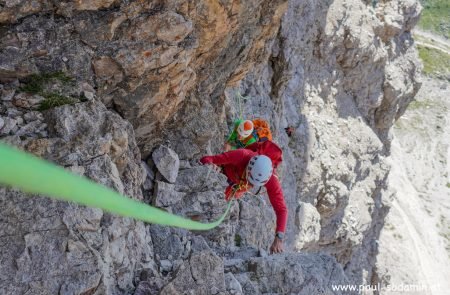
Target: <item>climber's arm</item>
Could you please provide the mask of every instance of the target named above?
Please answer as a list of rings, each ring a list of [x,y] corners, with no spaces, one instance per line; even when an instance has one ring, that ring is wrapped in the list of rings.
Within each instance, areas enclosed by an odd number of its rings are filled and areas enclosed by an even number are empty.
[[[240,150],[235,150],[216,155],[210,156],[206,156],[201,158],[200,161],[202,164],[209,164],[222,165],[236,163],[240,161],[241,161],[247,150],[239,149]]]
[[[276,215],[276,234],[273,242],[270,248],[270,253],[279,253],[283,252],[283,239],[284,233],[286,229],[288,211],[285,202],[282,189],[280,184],[276,175],[272,175],[271,179],[269,181],[266,185],[267,192],[271,203]]]

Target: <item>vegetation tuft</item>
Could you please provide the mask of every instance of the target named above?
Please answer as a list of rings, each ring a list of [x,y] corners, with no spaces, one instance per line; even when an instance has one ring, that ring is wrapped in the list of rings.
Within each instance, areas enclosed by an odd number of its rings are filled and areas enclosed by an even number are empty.
[[[450,0],[420,0],[423,7],[421,17],[419,23],[419,27],[424,30],[430,31],[437,34],[450,39]]]
[[[408,105],[408,109],[411,110],[417,110],[432,107],[434,107],[434,105],[431,101],[427,100],[423,100],[417,101],[419,100],[414,100]]]
[[[74,79],[68,76],[62,72],[52,72],[54,73],[33,74],[27,78],[26,83],[21,89],[22,91],[35,94],[41,94],[44,90],[45,84],[53,80],[57,80],[65,84],[69,83],[74,81]]]
[[[72,98],[65,96],[53,91],[45,91],[46,87],[49,83],[58,81],[64,85],[74,82],[73,78],[68,76],[62,72],[51,72],[53,73],[34,74],[30,76],[25,80],[25,85],[19,89],[24,92],[40,95],[45,98],[40,104],[38,108],[39,111],[48,110],[48,109],[67,104],[72,104],[76,102],[76,100]]]
[[[450,75],[450,55],[447,54],[439,50],[418,45],[419,55],[423,63],[424,67],[423,72],[427,75]]]
[[[75,99],[71,98],[55,93],[44,93],[42,96],[46,98],[40,104],[38,108],[39,111],[42,111],[50,109],[56,107],[68,104],[73,104],[77,101]]]
[[[240,247],[242,244],[242,239],[240,235],[236,234],[235,235],[234,242],[235,240],[235,246]]]

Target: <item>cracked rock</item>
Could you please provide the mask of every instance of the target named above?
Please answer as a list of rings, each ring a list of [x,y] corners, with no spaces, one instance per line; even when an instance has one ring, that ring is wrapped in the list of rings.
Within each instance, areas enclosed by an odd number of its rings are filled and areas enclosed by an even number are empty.
[[[175,204],[182,200],[182,199],[186,194],[184,193],[175,191],[175,186],[174,184],[170,184],[162,181],[156,181],[155,193],[155,197],[154,204],[159,207],[167,207]]]
[[[320,215],[316,208],[312,205],[308,203],[301,202],[296,212],[296,224],[298,234],[296,242],[296,249],[300,250],[304,248],[309,244],[314,243],[318,241],[320,237],[320,232],[321,228],[320,223]]]
[[[155,178],[154,172],[153,171],[145,161],[142,161],[141,164],[145,172],[144,178],[145,176],[145,178],[143,186],[144,190],[148,191],[152,189],[153,187],[153,182]]]
[[[14,96],[15,92],[15,89],[2,89],[1,92],[1,100],[6,101],[11,101]]]
[[[173,150],[165,146],[161,145],[152,153],[152,158],[158,170],[165,179],[171,183],[175,183],[176,179],[177,179],[180,163],[178,156]]]
[[[231,294],[235,295],[239,295],[243,294],[243,292],[241,284],[237,280],[232,273],[226,273],[225,276],[225,283],[227,291]]]
[[[18,129],[17,125],[17,121],[15,119],[9,118],[8,117],[3,119],[4,123],[3,124],[3,128],[0,129],[0,135],[7,135],[11,133],[11,132],[13,133]]]
[[[180,267],[174,280],[172,281],[162,289],[161,294],[200,294],[198,295],[215,294],[225,291],[225,281],[223,269],[223,260],[210,251],[203,251],[198,253],[193,254],[188,261],[185,261]]]

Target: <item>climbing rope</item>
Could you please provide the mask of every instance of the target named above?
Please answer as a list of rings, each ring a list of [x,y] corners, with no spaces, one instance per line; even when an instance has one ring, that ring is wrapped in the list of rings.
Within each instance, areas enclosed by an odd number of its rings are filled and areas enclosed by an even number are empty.
[[[221,224],[228,213],[232,204],[231,200],[228,202],[226,210],[222,216],[217,220],[211,223],[202,223],[180,217],[151,206],[121,195],[114,191],[85,178],[71,173],[60,167],[26,153],[10,147],[4,144],[0,143],[0,184],[19,189],[27,193],[34,194],[38,194],[55,199],[74,202],[84,206],[99,208],[104,210],[121,216],[128,217],[150,223],[165,225],[194,230],[209,230]]]
[[[236,92],[236,97],[235,95],[238,109],[238,118],[239,120],[243,120],[243,115],[241,103],[241,97],[243,96],[241,96],[239,91],[237,89]]]
[[[242,100],[243,100],[245,104],[247,97],[242,96],[238,89],[235,93],[236,95],[237,100],[238,110],[239,118],[237,119],[243,120],[243,107],[241,99]]]

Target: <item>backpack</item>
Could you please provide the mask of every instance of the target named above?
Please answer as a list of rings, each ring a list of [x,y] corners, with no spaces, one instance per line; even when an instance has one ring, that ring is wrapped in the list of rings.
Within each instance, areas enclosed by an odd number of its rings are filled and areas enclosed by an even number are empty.
[[[263,119],[254,119],[252,121],[254,125],[254,129],[253,134],[256,139],[261,142],[268,141],[272,141],[272,134],[270,130],[270,127],[267,121]]]
[[[272,141],[268,140],[266,140],[266,141],[254,143],[244,148],[254,151],[260,155],[264,155],[270,158],[272,162],[274,169],[276,169],[278,165],[282,162],[282,151],[280,147]]]

